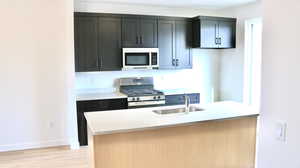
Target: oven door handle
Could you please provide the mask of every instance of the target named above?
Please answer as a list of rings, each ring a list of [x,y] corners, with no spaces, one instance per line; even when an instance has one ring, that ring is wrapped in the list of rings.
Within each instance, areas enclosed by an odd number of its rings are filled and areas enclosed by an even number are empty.
[[[128,106],[130,107],[137,106],[135,107],[140,106],[144,106],[157,105],[161,105],[165,104],[165,100],[160,100],[162,101],[148,101],[134,102],[128,102]]]

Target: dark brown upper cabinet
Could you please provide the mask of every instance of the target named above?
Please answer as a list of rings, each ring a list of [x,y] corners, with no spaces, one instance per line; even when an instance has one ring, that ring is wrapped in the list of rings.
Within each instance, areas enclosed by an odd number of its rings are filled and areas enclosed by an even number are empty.
[[[236,24],[237,20],[234,18],[211,17],[205,16],[198,16],[200,17],[193,18],[193,47],[196,48],[218,49],[234,48],[236,48]]]
[[[113,15],[102,15],[83,13],[75,13],[74,29],[75,35],[75,66],[76,72],[101,71],[110,71],[121,70],[122,65],[121,26],[121,17]]]
[[[158,45],[160,53],[159,68],[162,69],[192,69],[192,54],[191,50],[192,36],[192,22],[190,19],[186,18],[161,17],[158,22]]]
[[[98,30],[97,17],[84,17],[78,16],[80,17],[75,17],[74,24],[74,29],[75,35],[74,33],[75,47],[75,66],[76,72],[95,71],[101,70],[100,69],[100,58],[98,54],[98,40],[97,38],[98,34]]]
[[[123,48],[156,48],[157,46],[157,17],[145,16],[124,16],[122,20],[122,44]]]

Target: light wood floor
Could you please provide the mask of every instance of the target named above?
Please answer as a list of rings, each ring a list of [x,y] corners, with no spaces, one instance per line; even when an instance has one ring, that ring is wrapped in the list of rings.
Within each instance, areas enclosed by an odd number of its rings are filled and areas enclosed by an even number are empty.
[[[0,168],[87,168],[88,166],[87,160],[88,161],[87,155],[88,148],[84,147],[78,150],[70,150],[69,147],[58,147],[54,148],[38,149],[33,150],[29,150],[10,152],[4,152],[0,153]]]

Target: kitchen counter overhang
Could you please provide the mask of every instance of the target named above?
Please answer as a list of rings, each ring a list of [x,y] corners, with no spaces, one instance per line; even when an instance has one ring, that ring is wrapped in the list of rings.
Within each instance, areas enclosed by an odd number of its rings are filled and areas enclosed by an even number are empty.
[[[181,105],[177,106],[153,107],[149,108],[131,109],[119,110],[84,113],[88,124],[89,130],[92,135],[101,135],[110,134],[131,132],[136,131],[142,131],[146,130],[185,125],[195,124],[195,123],[211,121],[217,120],[221,120],[245,117],[256,116],[260,114],[249,106],[234,102],[220,102],[204,105],[192,105],[204,109],[203,111],[195,112],[190,112],[187,114],[183,113],[165,114],[163,115],[154,113],[153,110],[171,109],[185,107]]]

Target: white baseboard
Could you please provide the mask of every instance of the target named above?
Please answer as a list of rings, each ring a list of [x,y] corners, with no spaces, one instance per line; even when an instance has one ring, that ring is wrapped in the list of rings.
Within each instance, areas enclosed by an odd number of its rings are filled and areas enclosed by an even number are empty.
[[[28,149],[41,148],[52,147],[59,146],[70,145],[72,149],[72,146],[76,147],[77,144],[73,142],[71,145],[69,140],[50,140],[48,141],[34,142],[28,143],[12,144],[4,145],[0,145],[0,152],[10,151],[23,150]],[[79,148],[79,144],[77,141],[78,145],[78,149]]]
[[[76,141],[70,141],[69,145],[70,143],[70,147],[73,151],[74,150],[80,149],[80,145],[78,140]]]

